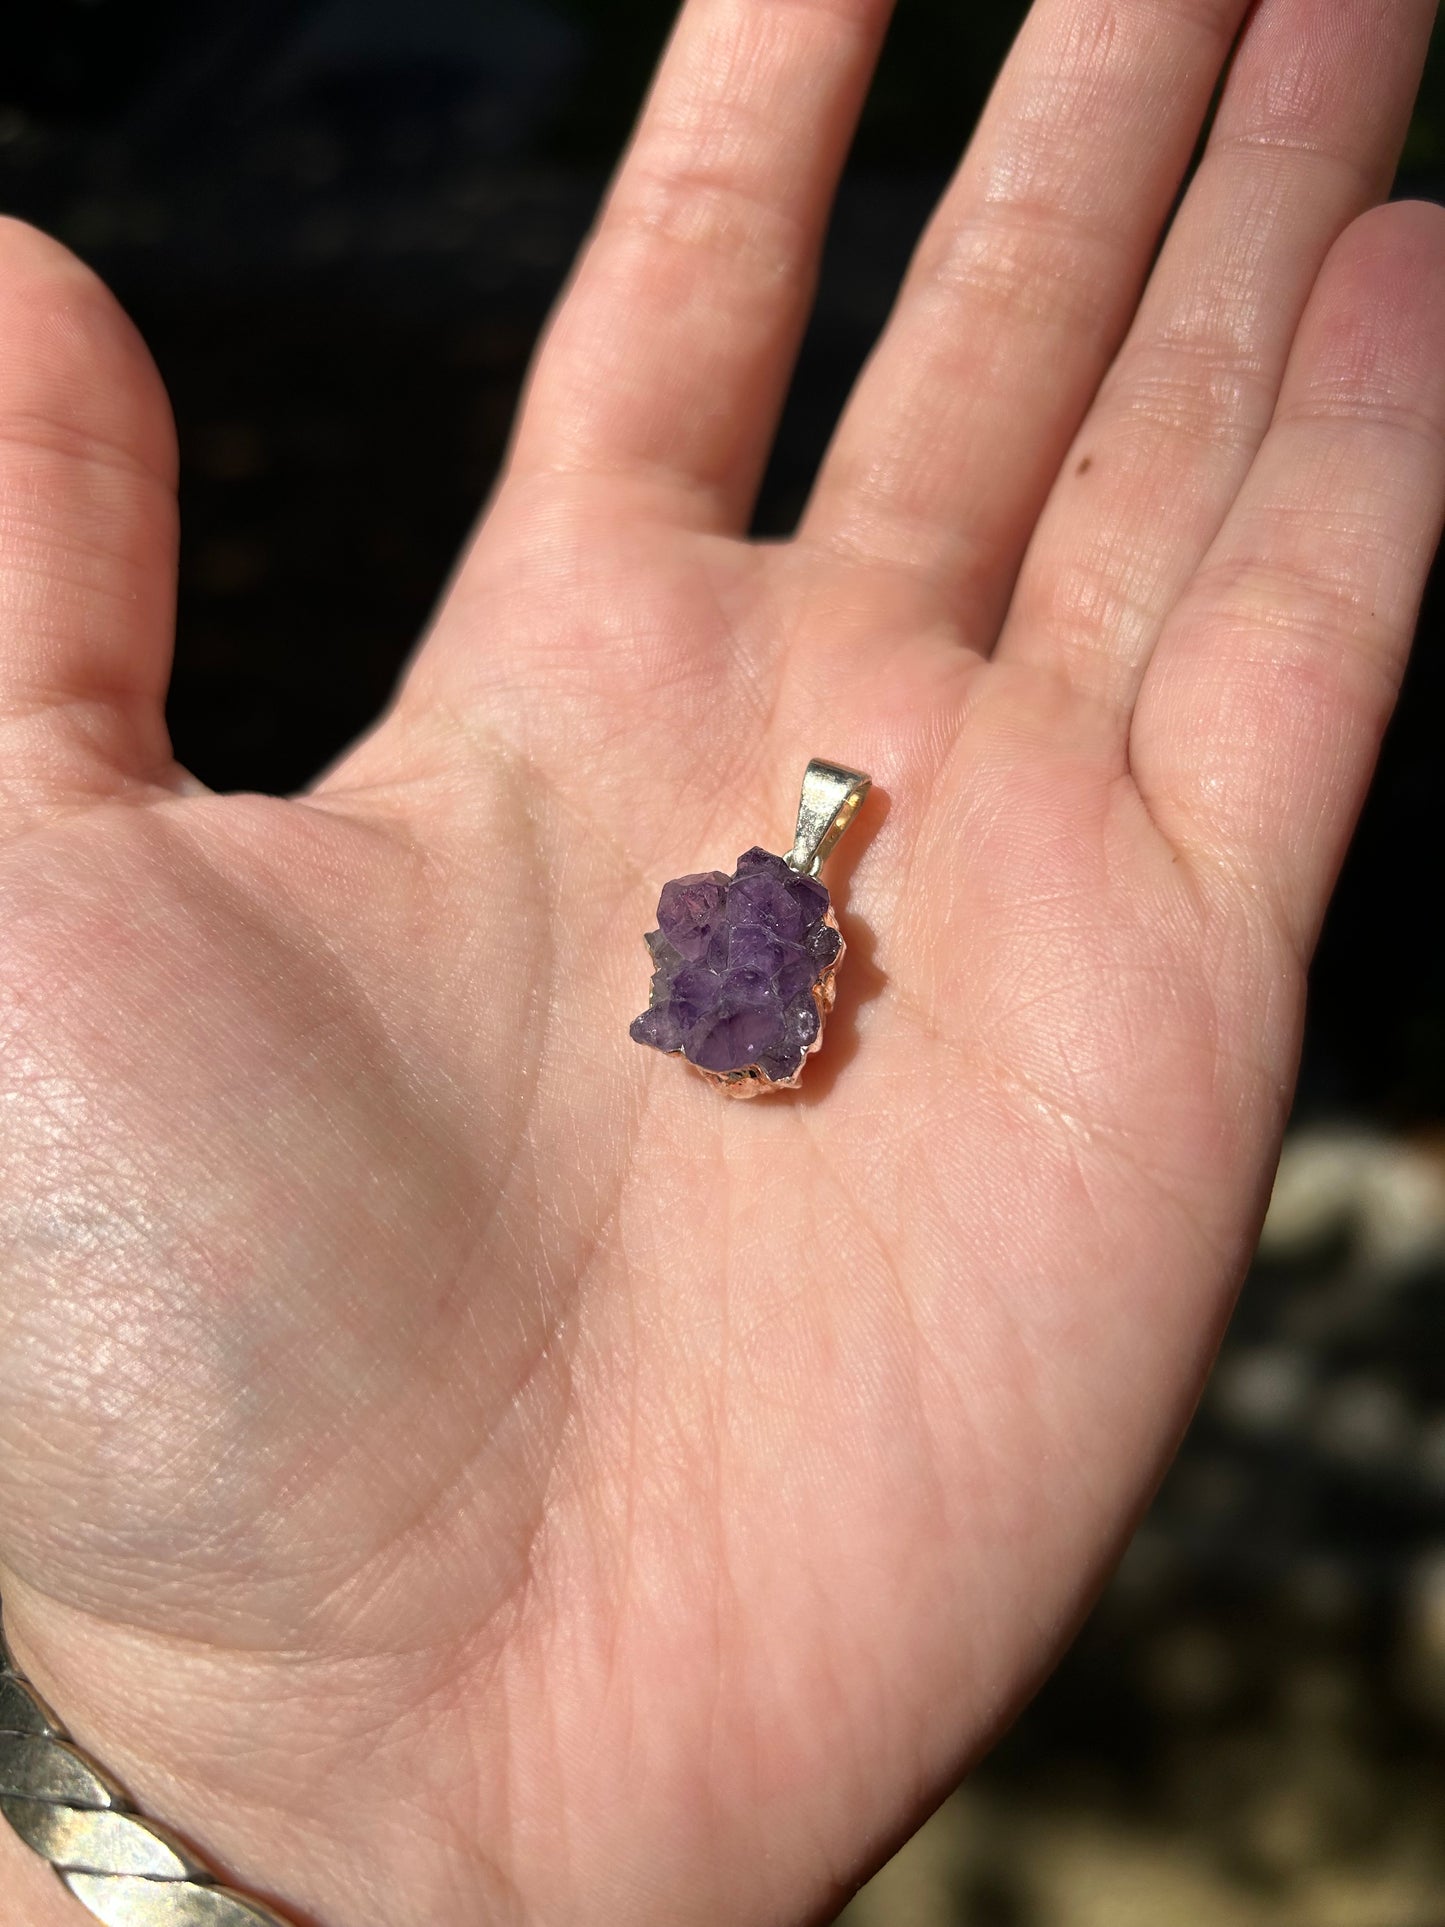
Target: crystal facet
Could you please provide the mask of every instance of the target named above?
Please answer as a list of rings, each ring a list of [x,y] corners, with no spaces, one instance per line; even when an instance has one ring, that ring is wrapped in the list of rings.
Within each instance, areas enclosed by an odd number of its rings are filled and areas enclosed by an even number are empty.
[[[718,920],[730,880],[719,871],[674,879],[663,887],[658,908],[659,935],[685,959],[698,960],[706,954],[714,925]]]
[[[714,872],[678,878],[664,885],[658,905],[658,928],[646,937],[654,963],[650,1008],[632,1022],[634,1040],[665,1052],[681,1051],[688,1061],[713,1074],[729,1075],[755,1069],[767,1083],[791,1082],[820,1031],[823,1007],[819,993],[842,952],[842,940],[830,917],[829,891],[817,879],[796,873],[783,858],[756,847],[742,854],[733,877]]]

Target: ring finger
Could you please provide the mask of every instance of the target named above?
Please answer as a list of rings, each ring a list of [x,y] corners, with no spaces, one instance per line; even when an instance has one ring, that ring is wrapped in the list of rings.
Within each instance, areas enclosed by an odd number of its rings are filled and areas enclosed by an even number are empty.
[[[1265,0],[1241,39],[1205,155],[1170,234],[1125,344],[1084,422],[1030,544],[997,653],[1056,672],[1126,716],[1163,620],[1220,527],[1268,425],[1299,318],[1330,245],[1360,211],[1386,193],[1407,122],[1434,13],[1433,0],[1391,0],[1383,22],[1377,8],[1317,5],[1317,0]]]

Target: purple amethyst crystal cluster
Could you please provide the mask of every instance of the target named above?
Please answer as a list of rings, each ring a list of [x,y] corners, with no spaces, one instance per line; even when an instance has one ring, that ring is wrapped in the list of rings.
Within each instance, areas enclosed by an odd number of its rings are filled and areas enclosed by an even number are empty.
[[[794,872],[782,858],[756,847],[743,854],[732,877],[716,871],[668,881],[658,903],[658,928],[645,938],[655,962],[650,1006],[629,1028],[634,1040],[665,1052],[682,1052],[689,1062],[713,1073],[739,1072],[755,1065],[769,1082],[787,1081],[796,1074],[822,1023],[815,989],[843,948],[837,929],[827,920],[829,893],[820,881]]]

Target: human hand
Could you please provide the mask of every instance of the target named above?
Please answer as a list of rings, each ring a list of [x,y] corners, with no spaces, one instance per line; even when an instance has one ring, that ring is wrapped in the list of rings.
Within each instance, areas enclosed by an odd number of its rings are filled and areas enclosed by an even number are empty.
[[[1445,496],[1445,214],[1408,204],[1361,214],[1387,187],[1432,17],[1423,0],[1261,0],[1230,69],[1206,157],[1143,283],[1243,7],[1237,0],[1039,0],[842,424],[796,539],[757,547],[741,538],[804,314],[825,207],[884,23],[880,0],[691,0],[636,144],[543,351],[504,482],[388,718],[301,800],[206,795],[173,766],[161,719],[172,619],[174,451],[157,378],[108,296],[57,246],[11,225],[0,253],[0,850],[6,1289],[0,1312],[0,1585],[15,1651],[85,1745],[238,1881],[320,1927],[559,1921],[788,1922],[829,1910],[961,1771],[1057,1654],[1148,1496],[1192,1406],[1257,1230],[1293,1080],[1305,966],[1391,703]],[[628,1040],[660,882],[788,839],[801,768],[813,753],[871,770],[879,790],[828,869],[850,944],[837,1015],[798,1095],[738,1106]],[[0,1863],[27,1927],[66,1927],[76,1904],[7,1837]]]

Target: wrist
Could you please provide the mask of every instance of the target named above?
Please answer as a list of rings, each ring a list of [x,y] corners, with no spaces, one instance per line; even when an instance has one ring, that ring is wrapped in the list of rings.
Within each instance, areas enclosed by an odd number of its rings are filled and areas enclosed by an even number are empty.
[[[3,1691],[7,1727],[30,1727],[34,1742],[11,1750],[33,1763],[48,1750],[72,1796],[44,1807],[24,1799],[8,1801],[0,1838],[0,1875],[25,1906],[23,1927],[76,1927],[88,1917],[147,1927],[141,1904],[165,1887],[167,1911],[155,1913],[156,1927],[190,1923],[189,1902],[198,1927],[442,1927],[452,1920],[519,1919],[513,1897],[477,1891],[480,1854],[458,1853],[459,1867],[426,1850],[440,1832],[397,1791],[416,1779],[398,1772],[374,1738],[354,1743],[372,1752],[372,1773],[346,1776],[346,1802],[332,1793],[328,1757],[333,1747],[355,1757],[337,1733],[337,1710],[361,1710],[357,1685],[341,1688],[330,1666],[328,1688],[270,1656],[235,1655],[99,1625],[71,1609],[32,1603],[12,1580],[3,1593],[12,1678]]]

